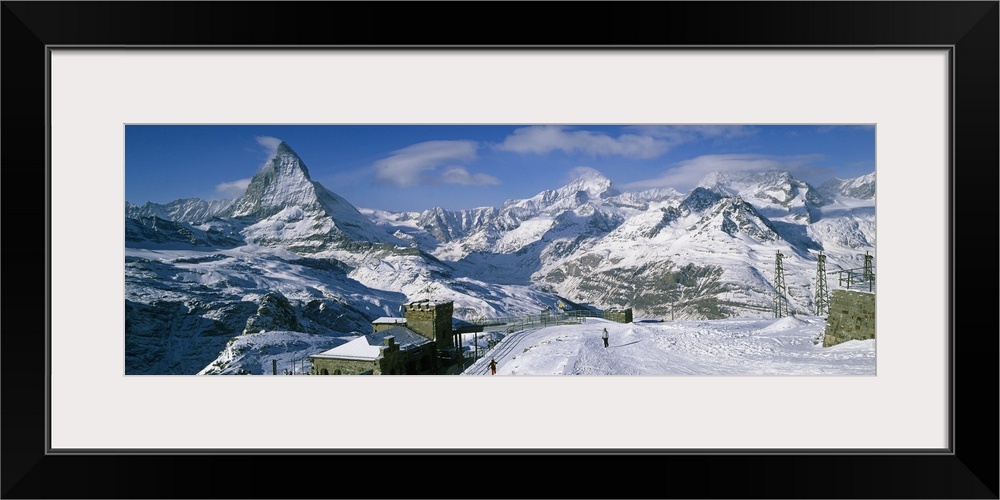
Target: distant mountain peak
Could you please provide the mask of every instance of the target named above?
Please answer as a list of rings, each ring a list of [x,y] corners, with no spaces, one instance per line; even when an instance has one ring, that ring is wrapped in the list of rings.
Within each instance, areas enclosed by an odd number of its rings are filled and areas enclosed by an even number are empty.
[[[296,174],[300,172],[304,175],[307,180],[311,180],[306,165],[296,152],[285,142],[281,142],[277,148],[275,154],[269,161],[269,162],[262,171],[269,169],[274,169],[284,174]]]
[[[680,203],[681,207],[693,212],[700,212],[715,205],[724,196],[717,192],[698,186]]]
[[[233,204],[233,215],[238,216],[254,214],[263,217],[271,215],[290,205],[309,206],[315,205],[317,201],[316,191],[303,160],[283,141],[278,147],[275,154],[251,180],[245,194]]]
[[[621,193],[613,187],[611,180],[602,173],[595,169],[589,168],[582,168],[578,170],[578,175],[569,184],[558,190],[561,192],[574,195],[580,192],[585,192],[589,198],[610,197]]]
[[[845,197],[859,199],[873,199],[875,195],[875,171],[855,178],[847,179],[834,178],[820,186],[819,190],[821,194],[829,199],[836,199]]]
[[[697,186],[717,190],[730,191],[730,194],[736,194],[736,191],[752,186],[767,186],[796,182],[792,175],[786,171],[773,169],[760,171],[717,171],[709,173],[703,177]]]

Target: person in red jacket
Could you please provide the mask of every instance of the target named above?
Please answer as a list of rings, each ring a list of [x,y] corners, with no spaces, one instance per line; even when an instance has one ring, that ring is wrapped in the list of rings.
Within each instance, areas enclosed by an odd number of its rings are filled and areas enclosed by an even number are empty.
[[[497,364],[495,360],[491,358],[491,360],[489,364],[489,367],[491,371],[491,375],[495,375],[496,374],[496,370]]]

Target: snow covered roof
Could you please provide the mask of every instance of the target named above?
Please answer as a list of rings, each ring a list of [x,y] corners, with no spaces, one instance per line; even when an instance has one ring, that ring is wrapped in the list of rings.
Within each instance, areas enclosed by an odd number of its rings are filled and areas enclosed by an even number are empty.
[[[318,358],[327,358],[361,360],[373,361],[379,357],[381,347],[385,346],[384,339],[390,336],[394,337],[394,342],[399,345],[401,350],[405,351],[432,342],[431,340],[404,327],[395,327],[385,330],[365,335],[329,350],[310,356]]]
[[[374,324],[406,324],[406,319],[401,317],[380,317],[371,322]]]
[[[317,358],[332,358],[341,359],[364,360],[372,361],[378,358],[380,350],[378,345],[370,345],[366,337],[363,336],[356,339],[326,351],[310,356]]]
[[[451,301],[435,301],[428,299],[422,299],[405,304],[409,306],[424,305],[432,307],[436,307],[436,306],[450,303],[454,303]]]
[[[364,336],[369,339],[369,343],[373,343],[379,346],[384,345],[384,339],[389,336],[395,336],[395,343],[400,345],[401,350],[406,350],[432,342],[429,338],[423,336],[405,327],[395,327],[377,332],[368,334]]]

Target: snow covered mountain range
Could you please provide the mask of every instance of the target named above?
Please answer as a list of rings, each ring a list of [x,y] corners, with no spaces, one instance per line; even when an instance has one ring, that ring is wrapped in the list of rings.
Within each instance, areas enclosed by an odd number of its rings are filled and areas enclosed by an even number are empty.
[[[398,315],[401,304],[419,299],[454,300],[456,318],[468,320],[539,313],[561,301],[599,309],[632,307],[635,317],[702,319],[771,316],[776,252],[781,251],[790,310],[812,314],[818,254],[825,253],[827,270],[861,268],[864,254],[875,250],[874,173],[854,179],[833,179],[817,189],[785,172],[715,172],[688,194],[666,189],[622,193],[600,172],[589,169],[568,185],[498,206],[452,211],[432,207],[422,212],[394,212],[357,207],[311,179],[303,160],[284,142],[239,199],[221,201],[179,200],[166,204],[125,205],[126,374],[232,373],[242,369],[226,363],[239,357],[232,349],[289,349],[288,344],[302,346],[301,358],[369,331],[372,318]],[[255,347],[243,337],[258,332],[284,332]]]

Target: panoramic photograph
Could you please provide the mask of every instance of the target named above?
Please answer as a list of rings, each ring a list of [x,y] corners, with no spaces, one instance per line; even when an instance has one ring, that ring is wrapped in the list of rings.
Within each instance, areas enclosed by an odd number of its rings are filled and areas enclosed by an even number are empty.
[[[793,376],[876,375],[875,295],[876,291],[875,125],[867,124],[763,125],[606,124],[416,125],[125,125],[124,373],[128,375]]]

